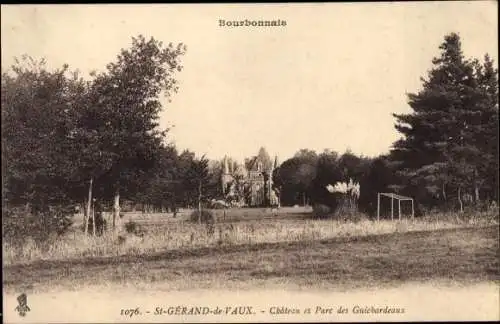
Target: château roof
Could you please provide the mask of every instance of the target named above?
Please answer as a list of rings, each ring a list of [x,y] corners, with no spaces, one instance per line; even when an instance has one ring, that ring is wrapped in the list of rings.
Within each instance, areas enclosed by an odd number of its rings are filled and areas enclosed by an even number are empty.
[[[270,171],[273,169],[278,167],[278,160],[277,156],[274,157],[274,161],[270,159],[265,151],[263,156],[262,152],[262,148],[258,155],[254,156],[247,160],[241,166],[239,163],[235,170],[232,170],[229,161],[231,160],[226,156],[224,157],[223,162],[223,169],[225,174],[228,174],[234,172],[257,171],[259,171],[258,167],[260,162],[262,162],[262,171]]]
[[[258,159],[258,156],[253,156],[255,157],[252,157],[248,164],[248,170],[251,171],[258,171],[258,167],[257,163]]]

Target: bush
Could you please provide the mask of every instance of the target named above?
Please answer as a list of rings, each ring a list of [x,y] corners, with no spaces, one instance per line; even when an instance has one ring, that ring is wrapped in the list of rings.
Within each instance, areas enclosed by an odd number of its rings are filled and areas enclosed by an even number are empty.
[[[125,230],[127,233],[132,234],[139,236],[143,236],[145,232],[144,228],[135,222],[131,220],[128,221],[128,222],[124,224]]]
[[[326,205],[322,204],[314,204],[313,207],[313,215],[317,218],[326,218],[331,217],[333,213],[330,207]]]
[[[216,218],[215,217],[215,216],[211,211],[203,209],[201,212],[201,222],[204,223],[215,223]],[[194,210],[190,215],[190,221],[194,222],[198,222],[199,220],[199,215],[200,215],[198,210]]]
[[[14,243],[19,242],[29,237],[38,242],[46,240],[53,236],[59,236],[66,232],[73,223],[72,219],[74,210],[74,207],[52,206],[43,211],[32,213],[23,207],[19,207],[3,208],[2,213],[2,237],[7,241]]]
[[[125,224],[125,229],[127,233],[135,233],[136,229],[137,231],[137,227],[138,227],[136,222],[130,220],[126,223]]]

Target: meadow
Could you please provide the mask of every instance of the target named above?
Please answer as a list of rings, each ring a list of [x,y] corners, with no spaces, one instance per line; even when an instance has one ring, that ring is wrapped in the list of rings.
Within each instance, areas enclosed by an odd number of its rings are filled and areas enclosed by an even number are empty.
[[[216,223],[212,234],[205,224],[199,224],[188,221],[192,210],[183,210],[174,218],[172,213],[145,214],[133,212],[125,213],[118,226],[118,231],[107,231],[101,236],[86,236],[81,229],[84,217],[80,214],[75,216],[75,222],[70,231],[62,236],[47,242],[39,243],[29,237],[21,244],[16,246],[7,243],[3,244],[4,265],[28,263],[40,260],[63,260],[90,257],[106,257],[128,255],[141,255],[173,250],[186,250],[221,246],[246,245],[265,243],[294,242],[308,242],[335,238],[352,237],[360,237],[384,234],[459,228],[491,223],[491,219],[483,216],[472,218],[460,219],[448,214],[436,214],[431,217],[419,218],[413,220],[405,218],[400,221],[381,220],[375,221],[361,215],[356,222],[327,219],[325,220],[312,219],[310,209],[302,207],[297,208],[289,207],[278,211],[264,208],[258,209],[245,208],[241,209],[211,210],[215,215]],[[125,231],[126,224],[132,221],[137,229],[134,234]],[[109,213],[107,222],[111,223]]]
[[[70,232],[49,243],[39,244],[30,239],[18,247],[4,243],[4,289],[42,290],[57,287],[76,289],[90,285],[104,286],[114,284],[148,288],[152,285],[169,290],[200,288],[223,288],[268,286],[320,287],[333,285],[346,288],[387,285],[412,281],[449,281],[453,282],[498,281],[498,214],[472,216],[459,218],[455,215],[437,214],[427,217],[398,221],[382,220],[378,222],[361,218],[356,222],[333,220],[311,220],[310,209],[284,208],[276,214],[268,209],[240,209],[215,211],[218,220],[213,234],[209,234],[206,226],[188,222],[190,210],[183,211],[175,218],[170,214],[153,214],[127,213],[121,221],[120,229],[129,221],[134,221],[140,230],[137,234],[120,231],[116,233],[108,232],[100,237],[84,237],[78,219]]]

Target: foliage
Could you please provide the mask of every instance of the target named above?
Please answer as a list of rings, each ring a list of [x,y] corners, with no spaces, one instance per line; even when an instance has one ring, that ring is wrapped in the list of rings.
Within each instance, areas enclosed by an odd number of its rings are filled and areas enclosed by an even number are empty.
[[[2,212],[2,237],[4,241],[17,246],[25,243],[28,238],[32,239],[36,242],[43,242],[49,240],[66,232],[72,224],[72,211],[63,206],[51,206],[48,210],[41,212],[33,213],[22,207],[18,207],[4,208]]]
[[[208,162],[208,179],[205,188],[206,195],[209,197],[214,197],[211,199],[219,199],[223,198],[223,191],[221,182],[223,170],[221,161],[216,161],[212,160]]]
[[[366,173],[360,178],[360,188],[361,186],[359,202],[360,211],[367,213],[372,217],[376,215],[377,207],[377,194],[381,192],[391,192],[393,188],[392,185],[397,182],[395,174],[396,170],[390,164],[386,156],[379,156],[371,162]]]
[[[26,56],[21,61],[17,60],[11,72],[2,74],[2,177],[4,217],[17,217],[13,222],[23,227],[20,216],[25,215],[26,226],[38,233],[39,226],[47,226],[46,232],[59,232],[66,227],[72,215],[71,210],[79,197],[79,165],[72,162],[75,153],[73,133],[76,117],[86,94],[86,84],[75,73],[71,73],[66,66],[52,72],[48,71],[44,60],[38,62]],[[21,214],[13,210],[21,206],[26,212]],[[15,232],[15,228],[7,227]]]
[[[317,153],[313,150],[307,149],[300,149],[299,151],[295,153],[294,157],[305,163],[312,164],[313,164],[317,161],[318,157]]]
[[[105,72],[96,75],[91,88],[91,103],[82,117],[84,133],[98,133],[99,151],[102,156],[109,157],[109,163],[100,166],[100,171],[101,184],[111,184],[103,193],[110,193],[114,195],[116,190],[123,188],[128,189],[122,195],[132,195],[138,191],[138,176],[144,172],[154,167],[155,162],[161,154],[161,144],[167,132],[159,129],[158,119],[162,106],[159,98],[162,93],[168,98],[174,93],[178,91],[177,83],[173,76],[176,71],[181,71],[180,58],[185,52],[185,46],[181,44],[164,47],[162,43],[152,38],[148,41],[142,36],[132,39],[132,45],[130,49],[122,49],[115,62],[108,64]]]
[[[182,197],[182,201],[185,205],[194,206],[202,201],[206,201],[208,198],[205,190],[209,185],[210,180],[208,166],[209,160],[204,157],[196,158],[194,153],[186,150],[179,156],[179,177],[181,181],[178,192]]]
[[[333,183],[336,183],[342,180],[342,171],[339,166],[338,161],[338,154],[335,152],[325,152],[320,154],[316,167],[316,175],[312,183],[312,193],[314,203],[327,205],[333,212],[337,208],[338,204],[336,197],[337,195],[333,195],[327,190],[327,186]]]
[[[283,162],[278,168],[273,171],[273,186],[279,190],[281,194],[281,201],[283,205],[288,205],[303,204],[305,200],[309,200],[313,182],[316,176],[317,169],[316,168],[317,158],[316,154],[308,150],[300,150],[295,156]]]
[[[358,182],[364,173],[365,164],[363,164],[363,158],[356,155],[349,150],[342,154],[337,161],[338,167],[342,174],[342,178],[345,182],[348,179],[353,179]]]
[[[497,175],[498,135],[498,89],[497,70],[493,68],[492,62],[487,55],[483,65],[476,60],[466,60],[462,54],[460,36],[454,33],[446,36],[444,41],[440,47],[442,51],[440,56],[433,59],[433,67],[430,71],[427,79],[422,79],[423,89],[415,94],[408,94],[409,104],[413,111],[409,114],[394,114],[397,120],[396,129],[405,136],[395,143],[391,155],[391,160],[397,162],[400,179],[399,184],[403,186],[403,192],[416,196],[418,201],[429,206],[438,205],[445,205],[451,196],[455,196],[463,211],[462,201],[466,194],[473,195],[476,202],[483,198],[498,200],[498,177],[490,177],[494,168]]]
[[[348,182],[350,178],[359,183],[367,174],[371,164],[371,159],[356,155],[348,150],[341,155],[334,151],[326,150],[318,155],[314,151],[303,149],[296,153],[294,157],[285,161],[279,168],[275,170],[273,175],[275,188],[281,189],[282,203],[286,205],[300,204],[303,203],[302,196],[306,194],[307,200],[315,204],[325,205],[334,211],[339,205],[341,195],[333,195],[327,190],[327,186],[333,184],[341,182]]]
[[[90,198],[87,194],[90,188],[95,196],[105,201],[118,196],[120,188],[124,198],[134,198],[147,181],[162,187],[164,180],[155,179],[150,172],[158,164],[168,165],[163,156],[168,154],[162,143],[167,132],[158,129],[159,113],[161,109],[160,94],[165,94],[168,98],[178,90],[173,74],[182,69],[179,60],[185,51],[185,45],[164,45],[152,38],[148,40],[140,36],[132,39],[132,48],[122,50],[115,63],[108,64],[105,72],[93,75],[93,81],[84,81],[66,65],[52,72],[48,70],[43,60],[38,62],[28,57],[16,62],[9,73],[2,73],[2,127],[3,205],[9,208],[24,206],[33,217],[42,217],[56,207],[65,210]],[[48,231],[58,231],[59,227],[44,221]],[[57,213],[63,219],[72,215]]]
[[[155,207],[159,209],[167,208],[174,209],[181,201],[180,197],[176,196],[180,186],[180,179],[178,163],[178,153],[174,146],[161,146],[152,168],[146,172],[142,173],[139,179],[139,189],[133,198],[136,202],[140,202],[143,206],[147,205]]]

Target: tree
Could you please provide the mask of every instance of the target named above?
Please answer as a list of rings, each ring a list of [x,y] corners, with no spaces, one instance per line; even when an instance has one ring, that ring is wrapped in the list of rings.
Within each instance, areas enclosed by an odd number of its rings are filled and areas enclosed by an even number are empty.
[[[108,64],[106,72],[96,75],[91,91],[91,104],[83,117],[86,133],[96,132],[99,136],[99,151],[105,156],[110,158],[111,162],[100,175],[100,185],[110,184],[103,192],[112,192],[114,197],[113,218],[113,228],[120,212],[120,194],[124,193],[123,189],[128,189],[124,192],[131,195],[137,187],[138,175],[152,168],[160,152],[161,144],[167,132],[158,129],[159,112],[163,109],[159,98],[162,92],[168,98],[179,89],[173,75],[177,71],[181,71],[180,58],[185,52],[186,48],[183,44],[165,46],[153,38],[146,40],[142,35],[132,39],[132,45],[130,49],[123,49],[117,58],[116,62]],[[89,179],[95,178],[96,174],[89,174]]]
[[[375,214],[377,209],[376,202],[377,194],[381,192],[388,192],[396,181],[394,171],[388,161],[386,156],[379,156],[370,162],[367,172],[362,177],[360,181],[360,188],[361,186],[359,201],[359,205],[361,210],[371,215]]]
[[[313,203],[325,205],[329,207],[333,210],[336,208],[338,203],[335,196],[333,195],[326,189],[328,185],[334,184],[343,179],[343,169],[340,167],[337,153],[327,151],[320,154],[316,165],[317,171],[312,183],[312,192],[311,192]]]
[[[68,206],[86,200],[85,217],[85,232],[95,196],[105,200],[114,199],[113,228],[120,211],[120,193],[130,197],[137,195],[148,174],[162,158],[164,140],[167,130],[160,130],[158,126],[159,113],[161,109],[160,96],[162,92],[168,99],[178,89],[174,76],[175,71],[181,71],[180,58],[185,52],[185,45],[164,45],[152,38],[148,41],[142,36],[132,39],[132,47],[121,51],[115,63],[108,64],[106,72],[95,75],[92,82],[83,81],[76,73],[71,74],[67,65],[53,72],[48,72],[43,61],[39,62],[27,57],[13,66],[11,75],[2,73],[2,143],[4,167],[7,176],[3,180],[5,203],[11,205],[25,204],[27,209],[34,213],[46,212],[54,206]],[[165,174],[161,177],[149,178],[158,187],[164,187],[170,175]]]
[[[161,147],[160,152],[153,168],[142,174],[139,178],[139,190],[130,199],[141,202],[143,206],[143,211],[152,207],[156,210],[164,211],[167,207],[175,212],[177,202],[176,191],[178,191],[180,180],[177,167],[177,162],[178,156],[176,148],[170,145]]]
[[[62,232],[70,225],[73,212],[72,207],[79,197],[79,162],[72,160],[75,123],[78,116],[77,112],[85,102],[87,87],[85,82],[75,73],[71,73],[67,65],[52,72],[48,71],[44,60],[38,61],[25,55],[21,60],[17,60],[11,70],[2,74],[2,138],[3,206],[5,211],[24,204],[24,216],[19,219],[19,226],[25,230],[28,225],[27,215],[32,215],[34,223],[40,225],[39,230]],[[10,211],[5,215],[14,215]]]
[[[478,59],[473,62],[475,68],[478,85],[478,107],[481,112],[480,119],[476,124],[475,140],[474,144],[479,147],[481,154],[481,159],[477,159],[480,164],[477,178],[481,179],[475,185],[475,192],[476,200],[480,200],[479,187],[483,187],[485,194],[484,196],[494,200],[498,200],[499,168],[498,162],[499,146],[498,136],[499,132],[498,113],[498,69],[495,69],[493,61],[487,53],[484,57],[484,64],[481,64]]]
[[[305,163],[313,164],[317,161],[318,157],[318,155],[314,150],[306,149],[301,149],[295,153],[294,157],[297,158]]]
[[[210,161],[203,156],[198,159],[194,158],[194,154],[190,156],[190,164],[186,171],[185,178],[184,178],[188,196],[191,201],[196,201],[198,210],[198,221],[201,225],[202,206],[202,202],[205,198],[204,191],[208,184],[210,179],[209,177],[208,162]]]
[[[283,205],[298,204],[303,204],[305,205],[310,195],[311,186],[316,176],[316,160],[308,159],[298,156],[300,157],[294,157],[283,162],[278,168],[273,171],[273,183],[275,188],[280,188],[280,194]]]
[[[422,78],[423,88],[416,94],[408,94],[409,104],[413,111],[409,114],[393,114],[397,121],[395,127],[404,137],[395,143],[391,152],[391,160],[399,164],[399,174],[402,178],[401,184],[405,184],[403,190],[416,196],[418,201],[428,205],[445,203],[451,193],[456,196],[462,210],[462,195],[474,188],[478,191],[488,175],[483,171],[489,168],[481,165],[492,165],[491,156],[495,149],[493,145],[483,146],[480,142],[485,141],[491,144],[489,137],[498,140],[498,131],[494,136],[495,130],[499,128],[488,120],[498,112],[498,104],[495,106],[493,97],[497,72],[493,70],[491,63],[486,62],[488,72],[484,73],[477,60],[466,60],[462,52],[459,34],[452,33],[446,36],[440,47],[441,55],[432,60],[433,66],[429,73],[427,80]],[[482,156],[488,156],[484,161]]]
[[[337,162],[338,166],[341,169],[343,181],[349,181],[350,178],[354,180],[359,181],[363,175],[366,171],[370,160],[356,155],[349,150],[348,150],[340,156]]]
[[[207,197],[209,197],[212,199],[223,199],[223,190],[221,182],[223,171],[223,167],[221,162],[216,160],[210,160],[208,163],[208,181],[205,189]]]
[[[190,206],[194,205],[195,201],[196,191],[197,188],[196,183],[197,185],[196,179],[191,170],[194,163],[195,157],[195,153],[185,150],[178,156],[176,166],[178,179],[181,181],[178,189],[178,193],[180,197],[179,201],[185,206]]]
[[[192,173],[197,182],[198,190],[198,221],[201,225],[202,205],[202,199],[205,198],[203,194],[204,187],[205,187],[209,180],[208,173],[208,161],[204,156],[199,159],[194,161],[192,168]]]

